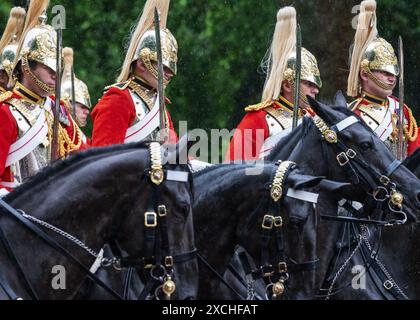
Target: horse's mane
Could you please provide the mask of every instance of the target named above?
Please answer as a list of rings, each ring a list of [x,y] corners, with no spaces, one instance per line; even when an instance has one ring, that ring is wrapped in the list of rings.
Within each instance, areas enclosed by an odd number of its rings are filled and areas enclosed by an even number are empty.
[[[285,136],[280,140],[277,143],[272,150],[267,158],[268,161],[273,161],[278,160],[277,155],[280,151],[284,149],[284,150],[290,147],[295,147],[297,142],[300,141],[305,131],[306,125],[306,123],[309,119],[305,117],[300,125],[289,133],[289,134]]]
[[[418,148],[412,155],[408,157],[404,160],[403,165],[407,167],[410,171],[414,172],[417,167],[418,167],[420,158],[420,148]]]
[[[138,149],[143,149],[148,147],[148,142],[140,142],[138,143],[134,143],[95,148],[90,149],[80,152],[74,154],[65,159],[56,162],[44,168],[31,178],[23,184],[15,189],[14,191],[5,197],[5,201],[10,201],[18,197],[24,193],[28,190],[38,185],[43,182],[46,178],[56,174],[69,167],[80,163],[80,162],[93,157],[118,152],[131,150]]]

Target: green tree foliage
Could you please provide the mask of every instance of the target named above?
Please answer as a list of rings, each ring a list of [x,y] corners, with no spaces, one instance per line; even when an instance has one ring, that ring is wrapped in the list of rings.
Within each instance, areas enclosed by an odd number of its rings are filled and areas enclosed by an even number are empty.
[[[270,44],[276,21],[276,12],[281,6],[290,5],[291,1],[279,0],[173,0],[171,4],[168,26],[179,41],[179,73],[166,91],[173,104],[169,108],[175,121],[187,119],[189,128],[234,128],[244,114],[243,107],[260,101],[265,76],[259,66]],[[94,105],[101,98],[103,87],[114,82],[124,58],[124,49],[129,39],[130,32],[143,8],[144,0],[127,1],[123,0],[86,0],[82,1],[66,0],[51,0],[51,6],[61,4],[66,8],[67,28],[64,32],[64,45],[75,48],[75,67],[78,77],[88,83]],[[345,91],[348,71],[348,55],[354,32],[351,23],[357,12],[351,9],[361,1],[349,0],[296,0],[292,3],[296,6],[303,36],[303,45],[317,56],[324,84],[320,95],[321,99],[330,100],[337,89]],[[420,6],[414,1],[378,0],[378,20],[380,34],[396,46],[398,35],[402,35],[404,39],[406,59],[406,102],[413,107],[420,105],[420,93],[416,90],[420,80],[420,67],[417,54],[420,50]],[[14,5],[26,6],[26,0],[5,0],[0,3],[0,30],[3,29],[10,8]],[[416,115],[420,110],[415,108]]]

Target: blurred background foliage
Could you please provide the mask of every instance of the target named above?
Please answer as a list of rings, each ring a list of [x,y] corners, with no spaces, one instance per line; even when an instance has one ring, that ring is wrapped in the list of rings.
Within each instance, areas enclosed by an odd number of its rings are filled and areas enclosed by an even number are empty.
[[[173,101],[170,110],[176,127],[179,120],[187,120],[189,129],[200,127],[207,130],[213,128],[234,128],[244,115],[244,106],[260,102],[265,76],[260,66],[270,44],[276,21],[276,12],[281,6],[292,5],[296,7],[301,26],[304,46],[315,54],[318,60],[324,85],[319,96],[320,100],[331,100],[336,90],[346,90],[349,50],[355,31],[352,27],[352,22],[358,12],[356,6],[361,2],[354,0],[298,0],[292,1],[274,0],[172,0],[168,22],[168,26],[177,38],[179,45],[179,73],[173,80],[167,90],[167,96]],[[75,51],[75,68],[77,76],[88,84],[93,104],[102,96],[104,86],[114,83],[122,64],[131,29],[141,13],[145,0],[86,0],[82,1],[66,0],[51,0],[50,11],[53,5],[60,4],[65,7],[67,28],[64,32],[64,45],[73,47]],[[379,33],[396,47],[398,36],[402,35],[404,40],[406,67],[406,103],[413,107],[417,120],[420,115],[420,92],[416,90],[420,82],[420,63],[418,54],[420,50],[420,7],[417,1],[405,0],[377,0]],[[15,5],[26,6],[27,0],[2,0],[0,4],[0,31],[4,28],[11,7]],[[85,131],[89,134],[92,126],[90,122]]]

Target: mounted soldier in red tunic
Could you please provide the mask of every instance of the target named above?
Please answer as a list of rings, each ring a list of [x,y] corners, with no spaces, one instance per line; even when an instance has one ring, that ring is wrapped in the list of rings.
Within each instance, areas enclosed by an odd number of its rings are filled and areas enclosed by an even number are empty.
[[[164,86],[168,85],[171,79],[177,72],[177,55],[178,45],[176,39],[166,27],[169,4],[169,0],[148,0],[145,5],[143,13],[133,34],[120,75],[117,83],[106,88],[106,92],[92,112],[93,127],[92,146],[101,146],[141,141],[147,138],[153,138],[159,129],[160,119],[159,101],[157,92],[158,82],[157,44],[155,31],[153,27],[154,11],[156,7],[160,14],[160,34],[162,50],[162,59],[164,70]],[[177,142],[177,138],[169,112],[165,111],[165,128],[169,130],[169,141],[173,143]],[[165,103],[169,103],[168,98]]]
[[[13,67],[12,81],[16,80],[12,90],[1,95],[0,112],[0,191],[3,195],[25,181],[50,163],[52,155],[54,112],[54,96],[56,80],[57,48],[56,41],[57,37],[56,32],[52,27],[46,24],[46,17],[45,13],[48,6],[48,0],[31,0],[22,37],[19,44],[15,61]],[[59,158],[65,157],[72,152],[85,148],[80,135],[81,132],[77,125],[65,108],[64,104],[60,104],[57,132],[56,151]]]
[[[263,93],[262,102],[256,105],[250,106],[245,109],[247,113],[237,128],[226,155],[226,161],[258,159],[265,150],[261,150],[267,140],[281,132],[291,130],[293,117],[296,66],[297,62],[296,53],[296,10],[292,7],[284,7],[277,13],[277,22],[270,51],[269,59],[267,63],[269,70]],[[322,85],[316,57],[303,47],[301,53],[301,77],[298,103],[299,109],[298,115],[299,119],[307,112],[309,104],[306,98],[307,94],[315,99]]]
[[[387,145],[394,155],[398,157],[398,138],[400,127],[403,131],[402,140],[402,159],[411,154],[420,146],[420,139],[417,124],[410,108],[404,104],[403,126],[399,126],[399,114],[400,106],[399,99],[392,95],[400,72],[398,61],[393,48],[385,39],[379,37],[377,28],[376,5],[375,0],[367,0],[362,2],[361,9],[358,19],[358,25],[354,42],[347,92],[348,96],[357,98],[348,106],[361,117],[364,121],[380,138]]]

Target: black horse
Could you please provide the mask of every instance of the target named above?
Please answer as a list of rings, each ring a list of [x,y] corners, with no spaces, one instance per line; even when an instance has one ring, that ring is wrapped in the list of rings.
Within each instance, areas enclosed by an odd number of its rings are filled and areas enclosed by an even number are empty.
[[[194,174],[194,222],[197,247],[200,253],[205,259],[200,266],[200,276],[199,299],[249,299],[255,288],[249,287],[250,283],[237,287],[231,281],[228,288],[216,274],[222,276],[232,256],[236,244],[243,246],[255,261],[257,265],[261,267],[261,226],[264,215],[268,213],[267,203],[270,191],[268,187],[278,166],[268,162],[263,164],[263,168],[249,164],[238,165],[232,164],[220,165],[208,168]],[[283,197],[275,213],[282,216],[284,227],[284,243],[287,260],[290,271],[290,277],[286,282],[286,290],[282,298],[293,299],[306,299],[314,295],[314,267],[317,262],[315,237],[317,219],[310,209],[313,203],[287,197]],[[300,189],[305,188],[312,188],[321,182],[322,178],[301,174],[298,169],[292,169],[285,183],[286,193],[288,188]],[[323,183],[325,187],[330,189],[339,188],[342,184]],[[255,175],[246,174],[254,169],[261,172]],[[265,299],[265,291],[263,287],[262,295]],[[214,270],[206,266],[207,262]],[[304,264],[308,268],[301,268]]]
[[[420,148],[418,148],[412,155],[406,158],[403,164],[415,175],[419,178],[420,178]]]
[[[191,184],[166,180],[158,187],[150,182],[150,158],[147,144],[117,146],[90,150],[73,156],[44,170],[30,181],[7,196],[4,200],[14,208],[26,213],[25,217],[33,221],[43,221],[72,235],[92,249],[87,249],[75,244],[75,239],[51,231],[51,227],[42,229],[85,266],[90,267],[95,261],[94,253],[99,251],[106,242],[116,239],[138,267],[144,256],[144,246],[148,243],[145,239],[145,225],[147,221],[149,238],[152,225],[158,220],[158,228],[163,230],[164,212],[159,210],[159,217],[148,212],[157,210],[155,204],[166,206],[167,211],[166,222],[168,250],[174,257],[173,267],[176,290],[172,298],[179,299],[196,296],[198,283],[198,269],[196,259],[178,262],[176,256],[193,252],[195,248],[191,209],[192,197]],[[87,274],[71,261],[43,241],[14,218],[1,209],[0,226],[13,256],[0,241],[0,269],[2,277],[17,295],[25,299],[35,298],[44,299],[66,299],[75,297]],[[65,283],[60,286],[53,285],[57,270],[65,271]],[[188,172],[188,165],[169,165],[164,169]],[[160,267],[154,269],[155,277],[162,277],[164,272]],[[0,294],[3,299],[8,297],[0,288]],[[156,238],[163,243],[164,233]]]
[[[397,189],[404,197],[403,209],[407,215],[409,224],[415,222],[419,215],[420,181],[403,166],[399,166],[388,149],[360,119],[344,107],[345,101],[341,94],[336,97],[336,106],[327,106],[310,99],[311,105],[317,114],[326,122],[327,126],[332,127],[349,117],[354,116],[359,120],[338,133],[339,144],[328,144],[312,120],[304,119],[303,125],[281,141],[270,155],[270,159],[291,159],[297,162],[300,167],[311,174],[318,175],[325,175],[330,179],[352,182],[352,187],[347,187],[345,192],[338,194],[322,194],[316,212],[332,216],[337,214],[337,201],[344,198],[364,203],[375,202],[371,200],[375,185],[374,180],[380,186],[378,179],[381,175],[387,175]],[[331,268],[330,259],[334,258],[337,240],[342,247],[343,228],[341,222],[321,221],[317,232],[318,254],[321,262],[317,271],[317,286],[321,286],[327,273]],[[338,159],[340,152],[346,151],[338,146],[353,150],[361,164],[350,166],[353,171],[348,169],[350,163],[354,162],[352,157],[346,164],[346,159]],[[394,250],[399,244],[394,235],[387,245],[390,251]],[[398,226],[394,228],[402,233],[413,227],[404,227]],[[389,198],[385,198],[383,210],[388,213]],[[390,263],[395,264],[396,255],[388,255]],[[355,298],[358,293],[352,292],[346,298]],[[365,217],[370,213],[370,206],[366,206]],[[336,160],[342,160],[342,165],[338,164]],[[353,157],[353,153],[348,153]],[[369,217],[374,219],[379,217]],[[347,256],[342,259],[346,260]]]

